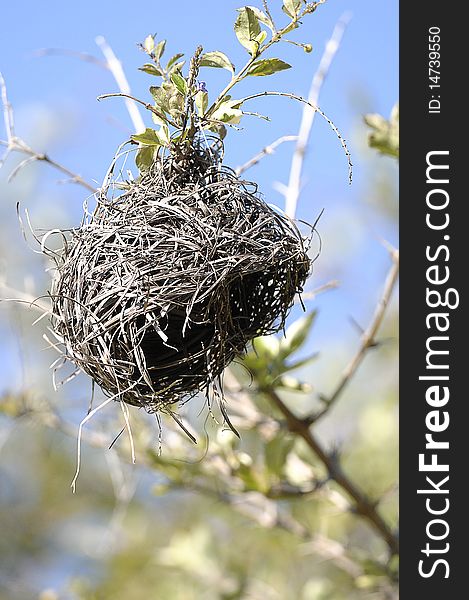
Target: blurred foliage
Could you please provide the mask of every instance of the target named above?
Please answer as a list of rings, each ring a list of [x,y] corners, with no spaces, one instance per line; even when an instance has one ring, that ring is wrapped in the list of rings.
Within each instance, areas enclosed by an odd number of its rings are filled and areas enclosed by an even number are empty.
[[[397,158],[399,157],[399,104],[397,103],[392,110],[389,120],[378,114],[367,114],[364,119],[366,124],[373,130],[369,135],[369,145],[373,148],[377,149],[382,154]]]

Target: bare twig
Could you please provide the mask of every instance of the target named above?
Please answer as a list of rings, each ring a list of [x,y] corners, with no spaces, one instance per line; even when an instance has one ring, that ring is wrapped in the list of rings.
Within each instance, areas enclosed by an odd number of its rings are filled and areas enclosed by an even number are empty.
[[[264,91],[258,93],[252,94],[239,100],[239,105],[243,104],[248,101],[258,98],[270,96],[282,97],[291,99],[309,106],[315,112],[319,113],[335,134],[341,145],[347,160],[348,166],[348,173],[349,183],[352,183],[353,167],[351,159],[351,155],[346,142],[339,130],[332,120],[326,115],[322,109],[308,101],[308,100],[298,95],[286,92],[274,91]]]
[[[33,52],[33,56],[37,57],[52,56],[68,56],[78,58],[79,60],[93,64],[107,70],[111,70],[110,69],[108,62],[101,60],[93,55],[88,53],[84,52],[61,48],[41,48]]]
[[[322,445],[311,430],[309,422],[295,415],[286,405],[274,389],[268,388],[262,390],[272,403],[282,414],[285,418],[289,431],[301,437],[326,468],[330,479],[336,482],[352,499],[354,511],[369,523],[386,543],[392,556],[399,553],[399,543],[397,534],[392,530],[378,512],[376,503],[369,499],[365,494],[343,471],[336,453],[327,451]]]
[[[295,150],[292,160],[289,181],[285,194],[285,213],[292,218],[295,218],[297,204],[300,193],[301,183],[301,178],[305,153],[314,119],[317,111],[316,111],[306,104],[304,107]],[[350,19],[350,15],[347,13],[340,18],[335,27],[331,37],[327,43],[318,68],[314,75],[308,97],[308,102],[312,105],[317,106],[321,89],[336,53],[338,50],[346,27]]]
[[[309,292],[303,292],[301,295],[301,300],[306,301],[314,300],[319,294],[323,293],[332,289],[336,289],[340,284],[338,280],[332,280],[328,282]]]
[[[0,279],[0,291],[3,293],[11,294],[15,297],[7,298],[0,297],[0,302],[10,302],[23,303],[29,307],[35,308],[37,310],[42,314],[51,312],[51,306],[46,303],[42,298],[37,298],[32,295],[22,291],[12,288],[7,285]]]
[[[136,103],[138,103],[143,106],[148,110],[156,115],[160,118],[166,121],[173,126],[177,126],[174,122],[157,109],[151,104],[143,101],[129,94],[125,93],[109,93],[100,95],[97,99],[98,101],[112,97],[121,97],[127,100],[129,99]]]
[[[237,167],[235,171],[237,176],[241,175],[243,173],[260,162],[265,156],[274,153],[275,149],[282,144],[286,142],[293,141],[297,140],[297,136],[291,135],[286,135],[279,138],[264,148],[258,153],[245,163],[241,166]]]
[[[337,385],[332,393],[329,397],[322,396],[321,399],[325,406],[318,412],[308,417],[310,423],[315,422],[327,413],[337,400],[359,367],[368,351],[370,349],[376,346],[376,336],[382,322],[393,291],[398,279],[399,267],[399,253],[397,249],[391,249],[390,253],[392,260],[392,264],[386,277],[383,293],[376,307],[370,323],[362,335],[360,345],[357,351],[350,362],[344,370]]]
[[[17,174],[20,169],[30,162],[39,161],[45,162],[69,177],[74,182],[81,185],[94,194],[96,190],[95,187],[85,181],[82,177],[56,161],[52,159],[46,154],[37,152],[31,148],[20,138],[15,135],[14,128],[12,107],[8,100],[6,84],[3,77],[0,72],[0,84],[1,94],[7,139],[6,141],[0,140],[1,145],[5,146],[6,150],[0,162],[0,168],[9,154],[15,151],[26,155],[28,158],[21,162],[10,175],[10,179]]]
[[[95,41],[98,46],[101,50],[106,60],[107,65],[115,80],[121,93],[126,95],[125,100],[126,107],[133,125],[136,134],[141,133],[145,131],[145,125],[139,111],[136,103],[131,97],[131,90],[129,85],[121,63],[116,56],[112,49],[103,36],[98,36]]]

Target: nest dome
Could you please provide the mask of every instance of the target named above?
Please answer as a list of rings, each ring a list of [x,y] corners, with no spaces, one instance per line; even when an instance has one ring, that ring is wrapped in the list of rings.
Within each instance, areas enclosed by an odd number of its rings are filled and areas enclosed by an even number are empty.
[[[241,180],[204,149],[198,149],[183,158],[165,157],[117,197],[109,199],[109,188],[97,193],[97,207],[70,236],[57,263],[57,270],[51,293],[53,304],[52,327],[65,346],[67,357],[96,381],[107,395],[154,412],[191,396],[215,381],[230,362],[245,350],[246,344],[256,336],[278,331],[282,326],[296,294],[300,292],[311,268],[302,236],[293,222],[266,204],[259,196],[255,185]]]

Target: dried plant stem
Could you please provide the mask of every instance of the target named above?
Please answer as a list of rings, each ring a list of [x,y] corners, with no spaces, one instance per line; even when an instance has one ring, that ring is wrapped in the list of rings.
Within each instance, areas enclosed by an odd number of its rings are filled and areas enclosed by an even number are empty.
[[[398,554],[399,550],[399,543],[397,534],[392,530],[379,513],[375,502],[371,501],[364,493],[343,471],[336,453],[327,451],[311,430],[309,423],[294,414],[286,405],[274,389],[270,388],[263,391],[272,403],[282,414],[285,418],[289,431],[301,437],[327,469],[329,478],[337,483],[352,499],[354,511],[368,521],[382,539],[386,542],[391,555]]]
[[[289,182],[285,192],[285,212],[291,218],[295,218],[296,210],[301,187],[301,178],[305,154],[315,116],[317,111],[312,109],[307,103],[304,107],[295,150],[292,158]],[[335,26],[331,37],[326,44],[325,49],[320,61],[319,66],[313,77],[310,90],[308,96],[308,102],[315,107],[318,103],[320,92],[333,60],[339,48],[346,27],[350,19],[350,15],[346,13],[339,20]]]
[[[340,396],[356,372],[366,355],[369,349],[376,347],[376,336],[382,322],[393,291],[397,283],[399,271],[399,251],[396,249],[390,249],[392,264],[387,274],[382,295],[375,309],[374,313],[368,326],[362,335],[360,345],[357,351],[349,363],[344,370],[337,385],[332,393],[329,397],[321,396],[324,406],[320,411],[308,417],[309,423],[315,422],[325,415],[337,401]]]
[[[95,42],[101,50],[106,60],[107,65],[115,80],[121,93],[126,94],[125,101],[126,107],[133,125],[136,134],[141,133],[145,131],[145,125],[139,111],[136,102],[130,97],[131,90],[121,63],[116,56],[112,49],[103,36],[97,36]]]
[[[241,166],[237,167],[235,171],[237,176],[239,176],[252,167],[258,164],[264,157],[273,153],[277,147],[286,142],[295,141],[297,140],[297,136],[291,135],[286,135],[280,137],[276,140],[264,148],[245,163]]]

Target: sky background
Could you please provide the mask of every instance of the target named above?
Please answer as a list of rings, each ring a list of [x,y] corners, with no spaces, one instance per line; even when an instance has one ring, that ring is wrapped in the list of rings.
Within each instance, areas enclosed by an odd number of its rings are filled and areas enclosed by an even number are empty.
[[[341,289],[323,295],[307,307],[320,309],[314,344],[315,349],[333,346],[337,338],[345,353],[348,343],[356,342],[357,334],[349,317],[365,324],[378,296],[390,260],[379,239],[384,237],[396,244],[395,206],[387,206],[386,196],[391,197],[397,182],[396,165],[366,148],[366,129],[362,122],[363,113],[378,112],[387,117],[398,97],[398,10],[396,1],[374,2],[367,0],[328,0],[290,38],[314,45],[311,55],[288,44],[277,45],[269,56],[278,56],[295,67],[268,78],[251,78],[237,87],[239,96],[261,90],[282,90],[305,96],[327,41],[339,17],[347,12],[352,17],[321,94],[319,105],[330,116],[348,142],[354,164],[354,183],[349,187],[346,158],[335,135],[321,118],[316,119],[304,166],[303,186],[297,216],[311,223],[325,209],[319,228],[324,245],[307,288],[312,289],[332,279],[341,280]],[[71,56],[37,56],[38,49],[51,48],[79,51],[102,58],[94,38],[103,34],[123,64],[134,96],[149,100],[148,88],[155,80],[136,69],[146,61],[137,44],[149,33],[157,33],[158,39],[168,39],[166,57],[181,51],[190,56],[199,43],[206,51],[220,50],[226,53],[237,67],[245,63],[246,53],[235,37],[233,25],[240,3],[230,0],[193,3],[188,1],[141,3],[135,8],[119,0],[94,2],[83,0],[79,3],[49,2],[4,2],[2,8],[2,34],[0,38],[0,65],[15,112],[17,133],[39,151],[47,151],[51,156],[88,180],[100,183],[118,145],[133,131],[121,98],[97,102],[97,95],[118,90],[110,72]],[[30,212],[34,227],[49,229],[79,224],[84,193],[80,186],[56,184],[62,176],[45,164],[28,166],[10,185],[4,179],[17,162],[11,158],[0,174],[0,248],[4,271],[10,282],[22,288],[25,281],[40,295],[48,283],[41,271],[42,262],[24,245],[16,218],[15,205],[17,201]],[[303,107],[287,99],[273,98],[251,104],[253,109],[270,116],[271,122],[245,118],[242,132],[230,131],[226,141],[226,162],[235,168],[281,135],[297,133]],[[245,175],[257,182],[267,201],[283,206],[283,198],[274,185],[288,181],[293,144],[285,144]],[[17,387],[22,376],[11,324],[0,307],[0,387]],[[200,78],[206,80],[208,91],[215,95],[226,83],[228,72],[206,68]],[[151,126],[150,114],[143,114],[146,123]],[[386,210],[374,210],[381,201]]]

